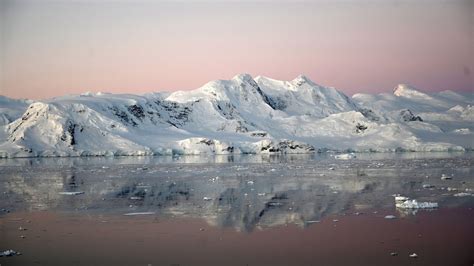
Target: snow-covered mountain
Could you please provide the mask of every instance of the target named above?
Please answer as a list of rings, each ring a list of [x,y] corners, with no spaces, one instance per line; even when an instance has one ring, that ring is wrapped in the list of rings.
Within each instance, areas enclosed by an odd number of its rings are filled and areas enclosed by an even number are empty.
[[[368,95],[356,94],[351,98],[336,89],[318,85],[302,75],[291,81],[280,81],[260,76],[253,79],[249,74],[240,74],[229,80],[212,81],[195,90],[169,93],[151,93],[143,95],[92,93],[61,97],[35,102],[0,98],[0,157],[50,156],[75,156],[179,154],[297,153],[305,153],[331,150],[336,151],[445,151],[450,150],[461,151],[474,148],[474,107],[473,93],[464,95],[449,91],[432,94],[423,93],[407,85],[398,85],[391,94]]]
[[[0,126],[6,125],[7,124],[17,119],[22,116],[22,115],[28,106],[28,105],[32,103],[32,101],[27,100],[23,100],[11,99],[0,95]]]

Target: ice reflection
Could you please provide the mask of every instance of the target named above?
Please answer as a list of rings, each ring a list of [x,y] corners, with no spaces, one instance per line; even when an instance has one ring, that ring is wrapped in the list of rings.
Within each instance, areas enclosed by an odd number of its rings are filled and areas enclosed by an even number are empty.
[[[188,217],[205,219],[209,224],[221,227],[230,227],[240,231],[251,231],[290,223],[304,227],[329,215],[336,214],[370,213],[381,209],[395,212],[393,194],[400,194],[421,200],[438,202],[442,208],[472,204],[474,197],[453,197],[458,191],[470,191],[474,188],[472,154],[445,154],[438,157],[405,159],[392,155],[376,160],[370,157],[359,156],[357,160],[339,161],[327,156],[316,155],[300,156],[250,156],[211,158],[192,156],[180,158],[161,159],[157,157],[96,158],[42,159],[4,160],[0,177],[1,207],[4,211],[37,210],[70,211],[85,213],[123,214],[133,212],[152,212],[161,218]],[[398,215],[402,216],[416,214],[416,211],[405,210]],[[453,176],[453,180],[444,180],[440,178],[443,174]]]
[[[313,154],[289,154],[285,155],[275,154],[268,154],[254,155],[250,154],[234,155],[196,155],[174,156],[134,156],[112,157],[70,157],[48,158],[22,158],[0,159],[0,167],[7,166],[44,166],[49,167],[54,166],[95,165],[114,165],[165,164],[173,163],[182,164],[199,164],[230,163],[286,163],[310,161],[318,161],[333,160],[335,154],[331,153],[317,153]],[[472,154],[461,152],[431,152],[427,153],[419,152],[408,152],[404,153],[358,153],[356,160],[417,160],[438,159],[462,157],[472,157]]]

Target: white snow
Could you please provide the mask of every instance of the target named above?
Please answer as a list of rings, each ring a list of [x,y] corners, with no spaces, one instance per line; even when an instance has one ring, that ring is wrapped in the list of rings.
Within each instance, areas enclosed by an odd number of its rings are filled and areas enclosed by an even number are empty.
[[[26,100],[21,100],[11,99],[0,95],[0,126],[4,126],[17,119],[20,118],[28,106],[28,105],[32,103],[32,101]]]
[[[290,81],[282,81],[260,76],[253,79],[249,74],[240,74],[229,80],[212,81],[195,90],[169,93],[149,93],[142,95],[95,93],[67,96],[40,101],[15,100],[0,96],[0,157],[112,156],[133,155],[151,155],[273,153],[306,153],[332,151],[347,153],[335,155],[336,159],[354,159],[352,152],[439,151],[463,151],[473,149],[474,115],[474,106],[473,94],[461,94],[449,91],[427,94],[407,85],[398,85],[392,94],[381,94],[377,95],[357,94],[351,98],[336,89],[319,85],[302,75]]]

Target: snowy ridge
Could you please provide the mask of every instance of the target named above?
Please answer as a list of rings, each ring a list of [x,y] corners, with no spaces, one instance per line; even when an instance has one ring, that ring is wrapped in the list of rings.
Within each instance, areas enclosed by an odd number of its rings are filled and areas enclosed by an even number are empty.
[[[28,106],[28,105],[32,103],[32,101],[26,100],[21,100],[11,99],[0,95],[0,126],[1,126],[5,125],[19,118],[23,113]]]
[[[195,90],[169,93],[150,93],[142,95],[95,93],[86,93],[74,96],[65,96],[37,102],[0,98],[0,153],[0,157],[73,156],[167,155],[180,154],[303,153],[330,151],[375,152],[410,151],[463,151],[473,149],[474,94],[463,95],[450,91],[433,94],[423,93],[407,85],[398,85],[391,94],[381,94],[377,95],[357,94],[351,98],[336,89],[319,85],[304,76],[300,76],[290,81],[282,81],[260,76],[254,79],[249,74],[240,74],[229,80],[212,81]]]

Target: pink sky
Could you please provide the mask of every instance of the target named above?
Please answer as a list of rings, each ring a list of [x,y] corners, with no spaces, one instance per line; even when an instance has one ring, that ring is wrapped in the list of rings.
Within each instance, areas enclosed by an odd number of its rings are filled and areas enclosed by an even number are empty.
[[[261,1],[257,2],[201,1],[163,2],[153,1],[15,1],[5,0],[0,2],[0,94],[11,97],[37,99],[89,91],[141,93],[151,91],[194,89],[213,79],[228,79],[239,73],[268,76],[277,79],[290,80],[301,74],[305,74],[318,84],[335,87],[350,95],[357,92],[389,92],[397,83],[408,83],[424,91],[436,91],[448,89],[462,91],[474,91],[474,2],[468,0],[374,1],[308,1],[296,3],[292,1]]]

